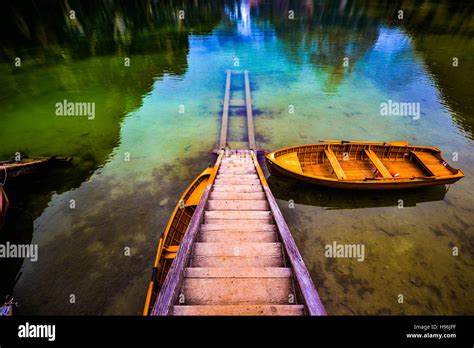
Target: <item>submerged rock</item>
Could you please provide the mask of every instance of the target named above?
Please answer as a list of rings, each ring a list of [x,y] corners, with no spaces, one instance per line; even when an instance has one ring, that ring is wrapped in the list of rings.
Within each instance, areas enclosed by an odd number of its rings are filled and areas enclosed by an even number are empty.
[[[411,283],[417,287],[421,287],[423,285],[423,281],[418,277],[411,277],[409,281],[411,282],[409,283]]]
[[[169,197],[163,199],[159,202],[159,206],[161,207],[166,206],[169,202],[170,198],[169,200]]]

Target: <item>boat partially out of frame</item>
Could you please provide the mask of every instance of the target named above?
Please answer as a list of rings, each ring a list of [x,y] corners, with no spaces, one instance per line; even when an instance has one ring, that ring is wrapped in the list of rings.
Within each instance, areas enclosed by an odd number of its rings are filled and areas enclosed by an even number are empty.
[[[143,315],[149,315],[161,287],[164,282],[173,261],[196,208],[200,201],[215,168],[209,167],[204,170],[187,188],[176,205],[165,230],[160,237],[157,251],[152,271],[152,276],[150,281],[144,306]]]
[[[405,142],[369,142],[353,141],[325,140],[318,143],[284,148],[265,155],[266,165],[272,175],[282,175],[306,182],[330,187],[348,189],[401,189],[451,184],[465,176],[460,169],[452,168],[442,156],[439,148],[426,146],[413,146]]]
[[[4,223],[5,219],[9,206],[9,201],[5,191],[4,190],[2,186],[0,186],[0,229],[2,228]]]
[[[12,316],[16,315],[18,304],[14,299],[14,298],[9,295],[8,295],[5,300],[4,304],[0,307],[0,316]]]

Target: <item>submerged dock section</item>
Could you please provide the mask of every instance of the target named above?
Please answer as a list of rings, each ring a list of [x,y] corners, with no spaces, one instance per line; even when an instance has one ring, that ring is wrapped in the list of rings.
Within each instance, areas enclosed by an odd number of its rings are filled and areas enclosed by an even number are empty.
[[[227,71],[219,155],[206,188],[186,230],[178,251],[151,311],[151,315],[326,315],[325,310],[288,227],[269,188],[258,161],[256,154],[248,72],[244,72],[245,83],[248,135],[248,149],[227,149],[225,138],[227,132],[230,82],[232,72]]]

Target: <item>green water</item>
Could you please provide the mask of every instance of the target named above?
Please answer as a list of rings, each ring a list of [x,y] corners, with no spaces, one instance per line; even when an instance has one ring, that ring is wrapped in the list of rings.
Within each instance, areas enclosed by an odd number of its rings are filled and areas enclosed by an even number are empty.
[[[329,314],[473,314],[474,258],[473,210],[474,202],[473,110],[472,85],[474,66],[472,55],[474,26],[473,5],[459,6],[442,1],[402,2],[405,21],[396,19],[398,7],[388,2],[337,1],[197,2],[183,6],[148,2],[46,2],[34,10],[26,5],[1,4],[11,13],[1,24],[15,27],[15,36],[1,36],[0,133],[0,158],[8,158],[18,151],[32,156],[47,155],[74,156],[72,166],[54,169],[35,177],[31,183],[7,183],[6,190],[14,203],[0,240],[39,244],[39,262],[4,260],[2,293],[13,293],[22,304],[22,314],[137,314],[141,312],[157,241],[179,196],[189,183],[213,158],[211,153],[218,141],[226,69],[247,69],[250,74],[258,146],[267,150],[325,139],[371,140],[378,141],[406,140],[414,144],[438,146],[453,165],[463,169],[467,177],[449,188],[377,193],[330,190],[272,177],[268,179]],[[353,259],[329,259],[324,256],[324,245],[334,243],[365,244],[366,254],[364,263]],[[421,118],[380,116],[380,103],[388,100],[420,102]],[[64,100],[96,103],[96,118],[55,116],[55,104]],[[232,141],[243,141],[242,113],[235,110],[231,116]],[[77,20],[66,20],[67,5],[76,10]],[[14,67],[13,61],[22,56],[22,67]],[[185,20],[179,20],[176,13],[184,8]],[[288,20],[288,10],[295,10],[295,20]],[[459,57],[459,67],[452,67],[452,57]],[[349,67],[342,66],[343,57],[350,57]],[[459,256],[452,256],[452,247],[459,247]],[[398,294],[404,294],[404,304],[398,303]],[[130,57],[130,67],[124,65],[125,57]],[[241,87],[242,81],[236,80],[233,87]],[[401,198],[405,208],[397,208]],[[69,209],[72,198],[76,209]]]

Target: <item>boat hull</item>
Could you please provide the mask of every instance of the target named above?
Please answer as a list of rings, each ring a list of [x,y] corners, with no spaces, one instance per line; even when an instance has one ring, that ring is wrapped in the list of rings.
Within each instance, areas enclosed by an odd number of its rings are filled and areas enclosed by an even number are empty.
[[[451,184],[459,180],[461,177],[446,179],[432,180],[412,182],[404,182],[382,183],[369,182],[365,183],[353,182],[329,181],[321,179],[312,178],[294,173],[284,169],[266,158],[265,161],[268,169],[271,175],[280,176],[284,176],[292,178],[296,180],[302,181],[313,184],[328,187],[344,189],[377,190],[390,190],[397,189],[418,188],[439,185],[444,185]]]
[[[8,179],[20,177],[24,175],[30,175],[35,173],[43,166],[51,160],[51,158],[40,158],[36,159],[29,159],[23,160],[19,162],[0,162],[0,180],[4,181]]]

